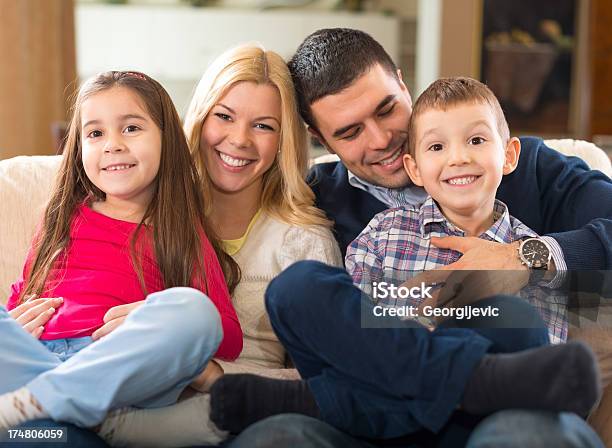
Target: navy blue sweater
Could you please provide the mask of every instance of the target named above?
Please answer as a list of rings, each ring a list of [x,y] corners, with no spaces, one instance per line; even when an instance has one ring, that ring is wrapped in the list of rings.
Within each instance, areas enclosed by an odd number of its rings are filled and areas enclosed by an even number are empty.
[[[542,139],[533,137],[521,137],[522,148],[518,166],[514,172],[504,177],[496,196],[507,205],[511,214],[541,235],[549,235],[556,239],[563,250],[568,270],[612,269],[612,181],[603,173],[591,169],[579,158],[565,156],[545,145]],[[344,256],[347,247],[366,226],[375,214],[388,207],[368,193],[349,184],[347,170],[340,161],[315,165],[309,174],[308,181],[316,196],[316,205],[323,210],[334,223],[335,235]]]

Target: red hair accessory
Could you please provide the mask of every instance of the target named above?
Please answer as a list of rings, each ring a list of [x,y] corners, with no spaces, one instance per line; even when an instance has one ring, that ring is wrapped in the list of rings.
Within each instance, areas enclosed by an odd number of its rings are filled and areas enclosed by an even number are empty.
[[[128,76],[132,76],[142,80],[147,81],[147,79],[145,75],[139,72],[129,71],[123,73]]]

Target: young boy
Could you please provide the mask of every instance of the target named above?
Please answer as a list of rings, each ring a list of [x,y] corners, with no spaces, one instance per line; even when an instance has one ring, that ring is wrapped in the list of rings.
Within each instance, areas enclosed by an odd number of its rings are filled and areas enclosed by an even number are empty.
[[[408,137],[409,153],[404,156],[404,167],[413,183],[424,188],[429,196],[419,208],[403,207],[393,208],[377,214],[347,249],[346,268],[358,287],[376,299],[374,288],[382,281],[406,280],[406,274],[437,268],[457,261],[462,256],[459,252],[436,247],[431,242],[431,237],[458,236],[472,236],[503,243],[537,237],[537,234],[509,214],[507,207],[495,197],[503,176],[512,173],[517,165],[520,153],[520,140],[510,136],[507,123],[500,105],[492,91],[481,82],[468,78],[444,78],[433,82],[416,101],[411,118]],[[567,323],[564,298],[548,289],[530,287],[521,292],[539,311],[549,330],[551,342],[558,343],[567,341]],[[542,254],[535,253],[540,246],[535,245],[533,251],[523,250],[525,255],[542,258],[534,261],[541,267],[550,261],[550,248],[545,246]],[[422,297],[404,303],[417,307],[421,303]],[[396,306],[403,301],[384,300],[385,305]],[[382,295],[386,300],[391,296],[387,293]]]

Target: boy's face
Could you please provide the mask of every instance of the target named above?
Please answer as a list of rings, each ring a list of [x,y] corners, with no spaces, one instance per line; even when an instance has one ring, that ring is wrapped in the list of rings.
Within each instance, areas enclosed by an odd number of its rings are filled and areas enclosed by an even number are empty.
[[[516,168],[520,151],[520,141],[513,137],[506,145],[499,134],[495,116],[489,104],[473,103],[465,103],[448,107],[447,110],[433,109],[425,110],[417,119],[415,125],[415,157],[408,155],[404,157],[404,166],[413,182],[423,187],[438,203],[446,215],[453,214],[466,217],[479,215],[479,211],[492,209],[497,189],[504,174],[508,174]]]

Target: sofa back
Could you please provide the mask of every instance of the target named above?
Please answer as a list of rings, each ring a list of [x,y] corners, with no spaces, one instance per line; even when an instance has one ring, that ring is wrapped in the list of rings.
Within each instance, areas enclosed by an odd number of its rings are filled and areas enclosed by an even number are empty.
[[[25,258],[36,226],[39,221],[54,184],[56,174],[61,161],[61,156],[20,156],[0,162],[0,304],[5,304],[10,294],[10,286],[21,274]],[[611,176],[612,172],[610,161],[603,151],[591,143],[567,139],[563,140],[545,141],[548,145],[567,155],[576,155],[582,157],[591,168],[600,170]]]
[[[61,156],[20,156],[0,162],[0,303],[5,304],[10,294],[10,285],[19,278],[22,271],[24,262],[34,231],[49,198],[61,160]]]

